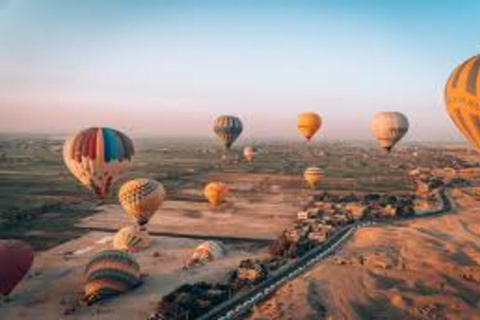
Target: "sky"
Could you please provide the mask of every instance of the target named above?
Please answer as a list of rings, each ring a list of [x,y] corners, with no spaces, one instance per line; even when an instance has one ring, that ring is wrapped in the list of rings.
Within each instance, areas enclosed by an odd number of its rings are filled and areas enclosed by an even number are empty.
[[[305,111],[316,111],[325,120],[319,139],[371,139],[369,123],[375,113],[381,111],[400,111],[409,117],[411,127],[407,140],[463,140],[448,117],[443,102],[443,86],[453,68],[462,61],[480,52],[480,0],[423,0],[387,1],[383,0],[293,1],[124,1],[0,0],[0,132],[29,132],[67,134],[91,126],[111,126],[136,136],[209,136],[215,116],[234,113],[244,121],[244,136],[252,138],[299,138],[296,128],[296,114]]]

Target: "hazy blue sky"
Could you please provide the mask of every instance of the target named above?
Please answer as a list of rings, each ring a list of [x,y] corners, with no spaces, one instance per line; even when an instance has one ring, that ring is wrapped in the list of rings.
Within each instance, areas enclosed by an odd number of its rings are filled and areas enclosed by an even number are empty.
[[[442,98],[443,85],[452,69],[461,61],[480,52],[480,0],[336,1],[107,1],[0,0],[0,131],[68,132],[92,125],[113,126],[134,134],[208,135],[214,116],[224,113],[237,114],[245,121],[245,136],[256,137],[269,136],[296,137],[296,113],[303,111],[316,111],[324,117],[323,138],[370,138],[369,121],[376,111],[391,110],[404,112],[411,120],[410,138],[443,140],[460,138],[445,111]]]

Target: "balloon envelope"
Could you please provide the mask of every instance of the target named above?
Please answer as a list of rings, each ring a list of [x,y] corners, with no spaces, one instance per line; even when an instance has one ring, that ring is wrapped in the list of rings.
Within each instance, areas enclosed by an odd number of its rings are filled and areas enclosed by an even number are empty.
[[[205,188],[204,193],[209,202],[213,205],[216,206],[222,203],[225,199],[228,193],[228,188],[226,184],[219,182],[210,182]]]
[[[120,203],[127,214],[135,219],[139,225],[143,225],[147,223],[162,204],[164,201],[166,196],[166,192],[162,184],[154,180],[144,179],[134,179],[123,184],[119,191],[119,199]]]
[[[214,123],[214,131],[218,139],[220,139],[224,144],[226,148],[230,148],[231,146],[240,135],[243,130],[243,125],[241,121],[237,116],[224,115],[217,118]]]
[[[257,155],[257,151],[256,148],[250,146],[246,146],[248,147],[245,147],[243,152],[245,159],[249,160],[247,161],[252,161],[255,157]]]
[[[78,133],[66,141],[64,145],[63,153],[65,164],[74,176],[84,185],[94,191],[98,198],[104,198],[112,185],[126,170],[131,161],[134,154],[134,149],[132,141],[125,134],[113,129],[92,127]]]
[[[226,252],[225,248],[221,242],[215,241],[206,241],[199,245],[195,250],[188,264],[189,265],[193,265],[198,263],[202,263],[210,260],[214,260],[222,258]]]
[[[137,225],[127,226],[119,230],[114,237],[113,242],[113,248],[119,250],[127,251],[132,253],[141,251],[149,247],[150,243],[150,240],[148,232],[146,229]]]
[[[105,250],[92,257],[85,269],[85,295],[89,304],[129,291],[140,284],[140,267],[136,260],[133,256],[126,252],[118,250]]]
[[[308,141],[312,138],[319,129],[321,126],[322,122],[321,118],[318,114],[311,112],[305,112],[307,113],[302,113],[298,115],[297,123],[297,127],[300,134],[305,137]]]
[[[409,127],[409,123],[407,118],[402,114],[398,112],[381,112],[375,115],[371,123],[371,129],[373,134],[375,138],[378,142],[381,148],[382,148],[388,152],[395,146],[397,142],[401,140],[407,132]]]
[[[27,243],[17,240],[0,240],[0,294],[7,296],[14,289],[27,273],[33,264],[34,256],[34,251]]]
[[[324,171],[321,169],[317,167],[308,167],[304,172],[304,179],[310,187],[315,188],[322,179],[324,176]]]
[[[447,111],[456,126],[463,136],[480,151],[480,54],[465,61],[455,69],[449,78],[445,87],[445,99]]]

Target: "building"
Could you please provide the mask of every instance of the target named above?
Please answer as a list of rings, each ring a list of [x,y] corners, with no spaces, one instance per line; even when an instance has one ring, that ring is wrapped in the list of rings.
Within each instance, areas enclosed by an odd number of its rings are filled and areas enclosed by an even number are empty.
[[[363,218],[366,215],[368,208],[367,206],[359,203],[351,203],[347,204],[345,209],[349,211],[351,214],[354,220],[358,220]]]

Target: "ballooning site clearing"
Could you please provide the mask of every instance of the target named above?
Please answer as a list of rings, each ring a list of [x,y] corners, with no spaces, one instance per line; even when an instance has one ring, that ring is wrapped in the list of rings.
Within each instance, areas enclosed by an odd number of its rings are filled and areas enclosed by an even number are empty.
[[[2,139],[5,160],[0,163],[0,192],[6,196],[0,202],[0,236],[28,239],[36,246],[37,251],[34,264],[28,276],[17,288],[9,303],[0,305],[0,318],[33,318],[42,313],[46,318],[103,319],[146,319],[156,307],[161,298],[183,284],[203,281],[212,282],[220,281],[244,259],[260,259],[268,256],[268,244],[297,220],[297,214],[312,197],[325,191],[345,195],[353,194],[360,195],[368,192],[391,193],[413,192],[415,188],[407,172],[418,167],[446,168],[456,161],[471,161],[470,152],[464,149],[410,145],[399,147],[394,156],[378,156],[379,151],[372,144],[352,143],[312,143],[310,150],[291,142],[274,142],[262,144],[257,160],[251,163],[233,155],[227,160],[222,159],[224,151],[207,142],[187,141],[140,140],[135,166],[123,180],[144,176],[150,177],[162,182],[167,190],[167,198],[161,209],[155,214],[148,225],[152,243],[148,249],[135,254],[144,276],[142,285],[136,289],[110,301],[87,307],[79,304],[79,298],[83,293],[83,273],[88,260],[97,253],[112,246],[112,237],[119,228],[131,222],[118,204],[115,191],[100,205],[74,181],[60,162],[61,141],[42,138]],[[228,254],[203,266],[187,270],[182,268],[199,244],[208,239],[221,240],[226,247]],[[203,188],[208,181],[220,181],[229,185],[227,201],[214,209],[204,199]],[[313,163],[325,170],[326,176],[318,190],[307,189],[302,180],[303,169]],[[473,194],[477,183],[465,189]]]

